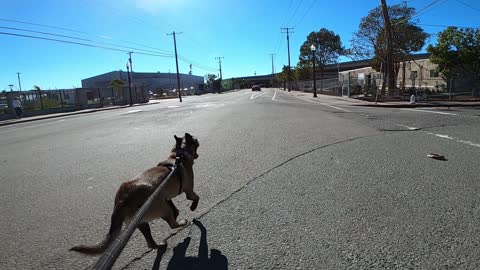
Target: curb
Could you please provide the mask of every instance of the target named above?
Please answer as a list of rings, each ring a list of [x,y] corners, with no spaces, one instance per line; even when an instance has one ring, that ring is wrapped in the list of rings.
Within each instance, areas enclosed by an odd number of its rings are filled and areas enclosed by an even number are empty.
[[[45,117],[33,118],[23,118],[19,120],[15,121],[8,122],[8,120],[3,121],[5,122],[0,122],[0,126],[14,125],[15,124],[30,122],[41,120],[51,119],[56,118],[74,115],[93,113],[95,112],[112,110],[125,108],[150,105],[158,104],[160,103],[146,103],[142,104],[135,104],[131,106],[127,105],[103,108],[94,109],[86,111],[79,111],[61,114],[51,115],[46,114]]]
[[[349,106],[353,106],[373,107],[382,108],[407,108],[428,107],[471,107],[480,106],[480,104],[388,104],[384,105],[374,104],[353,104]]]
[[[351,102],[347,106],[362,107],[366,107],[389,108],[410,108],[433,107],[480,107],[480,103],[472,104],[467,102],[464,104],[459,103],[449,104],[438,104],[430,103],[402,104],[395,104],[381,103],[377,104],[367,103],[363,103],[363,104],[359,102],[354,103],[348,100],[344,100],[347,102]],[[317,102],[322,102],[320,101],[312,98],[308,98],[308,101],[309,100]],[[301,99],[303,95],[293,95]]]

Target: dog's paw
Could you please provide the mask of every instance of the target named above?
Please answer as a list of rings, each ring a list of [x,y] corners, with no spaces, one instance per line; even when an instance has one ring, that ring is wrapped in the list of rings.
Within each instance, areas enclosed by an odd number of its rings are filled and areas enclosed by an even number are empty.
[[[159,249],[166,248],[167,246],[167,245],[166,241],[161,241],[160,244],[154,243],[149,243],[148,246],[150,249]]]
[[[181,226],[185,226],[189,224],[187,223],[189,223],[187,219],[183,219],[181,220],[177,223]]]
[[[194,203],[193,201],[190,207],[190,210],[193,211],[195,211],[198,205],[198,201],[194,201]]]

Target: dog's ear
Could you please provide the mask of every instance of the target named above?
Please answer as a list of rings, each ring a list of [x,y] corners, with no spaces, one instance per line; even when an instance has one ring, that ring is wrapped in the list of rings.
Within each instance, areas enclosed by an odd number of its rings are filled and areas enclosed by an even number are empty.
[[[181,137],[177,137],[175,134],[174,136],[176,143],[176,148],[181,148],[182,142],[183,142],[183,138]]]
[[[193,140],[193,136],[188,133],[185,133],[185,137],[188,142],[194,141]]]

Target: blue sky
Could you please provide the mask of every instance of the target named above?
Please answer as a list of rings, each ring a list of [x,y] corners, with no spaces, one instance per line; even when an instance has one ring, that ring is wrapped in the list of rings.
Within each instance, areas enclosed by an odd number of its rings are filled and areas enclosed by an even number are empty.
[[[290,40],[292,66],[296,64],[300,47],[309,33],[324,27],[340,35],[343,45],[348,48],[353,32],[358,29],[360,18],[366,16],[368,11],[379,5],[380,0],[340,0],[334,1],[314,0],[121,0],[17,0],[2,2],[0,13],[0,26],[46,32],[147,50],[161,54],[173,54],[173,38],[165,34],[173,31],[182,32],[177,38],[178,54],[187,61],[179,60],[180,72],[185,73],[189,72],[189,63],[193,62],[193,74],[202,76],[208,73],[218,73],[218,63],[214,57],[223,56],[222,66],[224,78],[265,74],[271,73],[271,53],[276,54],[274,59],[276,71],[288,62],[285,35],[280,33],[280,28],[287,26],[295,28]],[[31,89],[34,84],[46,89],[80,87],[81,79],[115,70],[126,70],[125,66],[128,57],[125,52],[107,50],[6,35],[0,35],[0,41],[2,66],[0,73],[0,90],[9,89],[9,84],[18,85],[16,72],[21,72],[22,90]],[[476,0],[437,0],[428,11],[418,17],[419,23],[426,25],[450,25],[480,27],[480,2]],[[148,56],[133,53],[133,70],[140,72],[175,72],[175,59],[171,57]],[[0,28],[1,32],[48,37],[112,47],[107,45]],[[4,19],[22,21],[76,30],[77,32],[9,22]],[[410,0],[407,5],[420,9],[435,1],[433,0]],[[429,33],[437,33],[445,28],[430,26],[421,26]],[[386,0],[389,5],[401,2],[400,0]],[[435,35],[428,42],[435,43]]]

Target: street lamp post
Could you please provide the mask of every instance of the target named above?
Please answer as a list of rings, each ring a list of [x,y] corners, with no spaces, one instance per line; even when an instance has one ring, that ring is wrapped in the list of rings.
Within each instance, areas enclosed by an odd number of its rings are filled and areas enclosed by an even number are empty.
[[[314,45],[312,44],[310,48],[312,52],[313,71],[313,82],[314,80],[313,89],[313,97],[315,98],[317,97],[316,84],[315,67],[315,51],[316,49]]]
[[[20,76],[21,73],[19,72],[17,72],[17,75],[19,87],[19,91],[21,92],[22,90]]]

